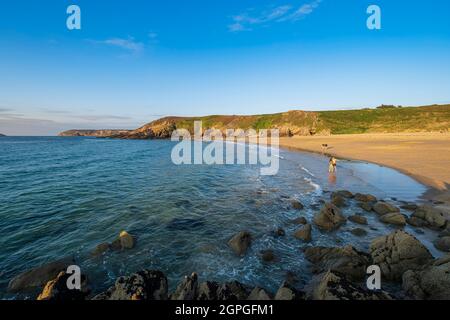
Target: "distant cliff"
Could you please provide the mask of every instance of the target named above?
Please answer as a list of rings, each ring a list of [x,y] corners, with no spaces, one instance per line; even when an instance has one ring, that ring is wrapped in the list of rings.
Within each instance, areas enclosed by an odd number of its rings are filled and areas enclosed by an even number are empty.
[[[82,136],[103,137],[108,137],[120,134],[125,134],[130,131],[128,130],[114,130],[107,129],[103,130],[70,130],[59,133],[58,137],[59,136],[67,137],[70,136]]]
[[[0,137],[5,137],[6,135],[0,133]]]
[[[298,136],[344,134],[375,133],[420,132],[448,132],[450,127],[450,105],[433,105],[421,107],[406,107],[384,106],[374,109],[347,110],[312,112],[308,112],[296,110],[282,113],[272,114],[242,116],[236,115],[216,115],[201,117],[166,117],[149,123],[135,130],[74,130],[63,132],[60,136],[87,136],[106,137],[126,139],[159,139],[170,138],[173,131],[177,129],[186,129],[193,134],[194,121],[202,121],[202,130],[217,129],[223,132],[227,129],[241,129],[245,130],[252,129],[258,130],[263,129],[278,129],[281,136]]]

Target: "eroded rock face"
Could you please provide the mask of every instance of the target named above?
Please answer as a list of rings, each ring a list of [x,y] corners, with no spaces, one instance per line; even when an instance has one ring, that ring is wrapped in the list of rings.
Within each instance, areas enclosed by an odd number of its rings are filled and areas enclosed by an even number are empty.
[[[68,274],[62,270],[55,279],[48,282],[44,288],[41,293],[37,298],[37,300],[60,301],[79,301],[84,300],[89,293],[89,289],[87,286],[87,279],[83,274],[81,279],[82,281],[80,290],[68,290],[67,282],[71,274]]]
[[[336,247],[332,248],[322,247],[311,247],[304,250],[305,258],[313,264],[312,269],[312,273],[319,274],[329,270],[336,271],[344,274],[354,280],[360,280],[366,278],[366,270],[369,265],[371,265],[371,259],[370,255],[359,251],[350,245],[345,247]]]
[[[109,289],[105,292],[94,297],[93,300],[167,300],[168,296],[168,286],[167,279],[161,271],[149,270],[143,270],[131,275],[132,276],[122,277],[118,278],[114,286]]]
[[[335,230],[339,227],[346,222],[346,218],[342,215],[339,209],[331,203],[327,203],[321,210],[321,211],[314,216],[314,223],[321,229],[326,231],[330,231]]]
[[[28,290],[35,288],[42,287],[50,281],[54,279],[58,276],[61,271],[66,271],[69,266],[74,264],[74,260],[71,258],[66,258],[64,259],[48,263],[20,274],[13,278],[9,283],[8,287],[8,291],[12,292],[16,292]]]
[[[406,224],[406,219],[402,214],[398,213],[388,213],[386,214],[381,216],[380,219],[383,223],[385,223],[398,226],[405,226]]]
[[[217,292],[219,288],[219,284],[216,282],[205,281],[207,282],[202,282],[198,287],[198,291],[197,300],[205,301],[209,301],[218,300],[217,293]]]
[[[312,226],[309,224],[305,224],[301,229],[297,230],[294,234],[295,238],[296,238],[305,242],[310,242],[312,239]]]
[[[382,276],[386,279],[396,281],[400,281],[404,272],[408,270],[415,270],[419,269],[433,258],[431,254],[425,246],[421,242],[411,235],[401,230],[397,230],[389,235],[377,238],[372,241],[370,247],[370,253],[373,260],[373,264],[377,265],[381,268]]]
[[[228,282],[221,285],[217,291],[217,299],[220,300],[229,300],[233,301],[240,300],[246,300],[249,294],[249,288],[248,288],[242,284],[236,281],[231,281],[233,282]]]
[[[445,257],[437,260],[424,267],[422,270],[416,271],[409,270],[403,274],[403,289],[407,295],[414,299],[421,300],[450,300],[450,254]]]
[[[264,289],[257,287],[255,287],[251,292],[247,299],[248,300],[256,301],[271,300],[270,294],[265,291]]]
[[[442,229],[446,227],[447,221],[442,212],[430,206],[427,205],[419,207],[413,214],[412,217],[420,218],[420,219],[424,220],[428,223],[431,228],[438,229]]]
[[[311,281],[310,288],[309,297],[314,300],[392,300],[392,298],[387,292],[372,291],[359,287],[348,280],[344,274],[334,271],[329,271],[317,276]]]
[[[187,300],[191,301],[196,299],[198,290],[198,276],[195,272],[190,276],[186,276],[183,280],[177,287],[175,291],[171,296],[170,299],[173,300]]]
[[[251,235],[249,232],[245,231],[241,231],[230,239],[228,243],[228,244],[238,256],[242,256],[244,255],[251,244]]]
[[[305,293],[297,290],[287,282],[286,281],[282,283],[275,296],[274,300],[282,300],[286,301],[297,300],[304,300],[305,298]]]
[[[396,213],[400,211],[399,208],[396,207],[386,202],[379,201],[373,205],[373,211],[374,211],[379,215],[384,215],[390,213]]]

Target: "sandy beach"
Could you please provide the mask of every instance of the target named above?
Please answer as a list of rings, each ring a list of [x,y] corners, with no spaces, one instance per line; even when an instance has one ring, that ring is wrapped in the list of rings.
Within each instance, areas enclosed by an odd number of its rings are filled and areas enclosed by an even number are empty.
[[[447,209],[450,202],[450,134],[446,133],[400,133],[396,134],[367,134],[324,136],[280,138],[280,146],[287,148],[322,153],[345,159],[366,161],[394,168],[414,178],[425,185],[430,187],[429,198],[441,202],[445,202]],[[324,148],[325,143],[328,147]]]

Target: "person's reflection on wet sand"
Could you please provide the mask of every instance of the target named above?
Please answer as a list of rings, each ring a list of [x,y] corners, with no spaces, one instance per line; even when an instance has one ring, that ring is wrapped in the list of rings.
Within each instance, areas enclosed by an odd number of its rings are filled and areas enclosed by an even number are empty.
[[[329,174],[329,178],[328,180],[330,185],[336,185],[337,179],[336,175],[335,173],[331,173]]]

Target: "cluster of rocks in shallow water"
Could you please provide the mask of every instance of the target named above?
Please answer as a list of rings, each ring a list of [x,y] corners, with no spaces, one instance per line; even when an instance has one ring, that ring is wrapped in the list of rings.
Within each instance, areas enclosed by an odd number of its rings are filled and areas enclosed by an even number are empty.
[[[40,300],[208,300],[357,300],[420,299],[450,299],[450,254],[436,260],[426,247],[416,238],[402,229],[407,223],[413,227],[428,228],[441,232],[434,246],[444,252],[450,252],[450,225],[442,213],[430,206],[419,206],[406,204],[400,209],[412,211],[411,216],[403,215],[399,208],[387,202],[381,201],[370,195],[358,194],[354,195],[347,191],[339,191],[331,194],[330,200],[314,216],[310,223],[304,216],[290,221],[299,228],[290,236],[281,228],[274,231],[274,236],[279,237],[291,236],[305,243],[313,242],[312,231],[314,227],[321,232],[334,232],[349,221],[360,226],[352,230],[353,235],[364,236],[368,233],[364,228],[370,224],[367,218],[361,214],[345,216],[342,209],[354,202],[366,211],[373,212],[380,221],[398,228],[393,233],[372,239],[368,252],[363,252],[351,246],[333,247],[309,246],[303,249],[303,255],[309,263],[313,276],[309,283],[298,288],[295,274],[287,273],[286,279],[275,293],[259,287],[253,287],[234,281],[222,283],[211,281],[200,282],[197,273],[184,277],[173,292],[169,292],[168,280],[162,271],[154,270],[143,270],[131,275],[118,278],[113,286],[104,292],[93,295],[89,289],[87,277],[83,276],[82,290],[69,291],[65,285],[68,276],[65,272],[68,265],[73,264],[72,259],[65,259],[28,271],[10,281],[9,290],[15,292],[41,287]],[[391,283],[399,289],[395,292],[371,291],[365,286],[367,268],[372,265],[380,266],[383,283]],[[231,251],[238,257],[244,257],[253,244],[254,236],[248,231],[241,231],[229,239],[228,244]],[[100,244],[92,253],[94,257],[104,254],[109,250],[126,250],[135,247],[135,238],[125,231],[112,243]],[[260,251],[261,260],[265,263],[273,263],[278,261],[276,254],[272,249]],[[298,211],[304,210],[304,205],[295,200],[291,206]]]

